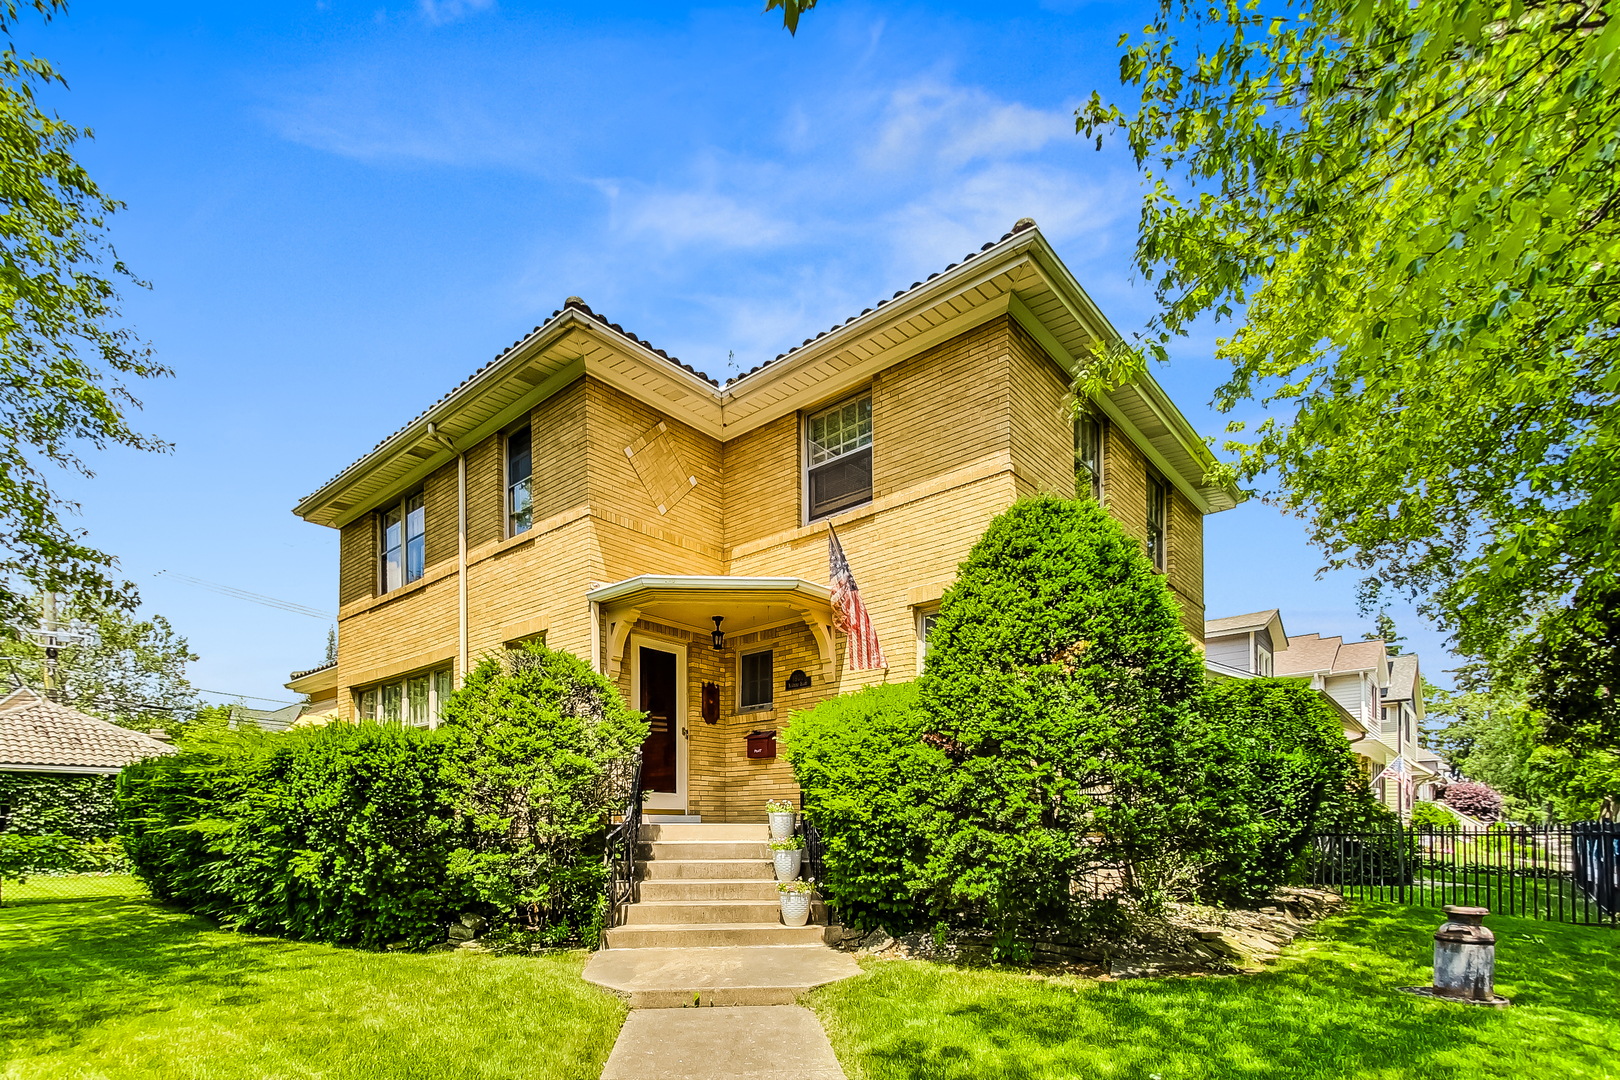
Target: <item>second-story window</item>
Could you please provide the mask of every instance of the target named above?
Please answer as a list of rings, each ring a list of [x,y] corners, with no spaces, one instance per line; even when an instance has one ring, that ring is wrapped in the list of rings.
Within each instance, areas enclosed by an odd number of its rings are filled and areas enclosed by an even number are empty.
[[[529,530],[532,525],[532,455],[531,428],[525,427],[507,437],[507,496],[508,536],[515,536]]]
[[[416,493],[405,498],[398,504],[383,511],[382,530],[382,584],[385,592],[420,579],[425,571],[425,503],[422,493]]]
[[[872,449],[873,438],[872,399],[869,393],[812,415],[806,421],[806,476],[809,518],[813,520],[871,501],[873,484]]]
[[[1102,424],[1099,418],[1083,413],[1074,420],[1074,441],[1076,492],[1076,498],[1091,498],[1100,502],[1102,495]]]
[[[1164,483],[1150,472],[1147,476],[1146,515],[1147,553],[1154,567],[1161,571],[1166,571],[1166,526],[1167,492]]]

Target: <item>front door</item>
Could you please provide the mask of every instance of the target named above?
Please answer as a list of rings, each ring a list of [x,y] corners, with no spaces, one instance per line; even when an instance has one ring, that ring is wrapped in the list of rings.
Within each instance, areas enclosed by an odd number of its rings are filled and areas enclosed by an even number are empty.
[[[653,793],[644,804],[647,808],[685,810],[686,792],[686,758],[683,678],[684,658],[672,648],[654,644],[645,639],[632,639],[635,693],[638,708],[648,715],[649,733],[643,745],[642,788]]]

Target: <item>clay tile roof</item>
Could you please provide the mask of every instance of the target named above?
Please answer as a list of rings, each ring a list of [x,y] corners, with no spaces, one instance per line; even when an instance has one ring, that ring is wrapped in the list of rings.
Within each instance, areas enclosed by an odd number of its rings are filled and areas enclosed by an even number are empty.
[[[290,673],[288,681],[295,681],[320,671],[335,667],[338,662],[334,659],[309,669],[294,672]]]
[[[171,746],[142,733],[130,730],[48,700],[22,688],[0,701],[0,770],[33,766],[59,768],[116,769],[155,755],[175,752]]]
[[[1279,613],[1278,609],[1270,609],[1265,611],[1210,620],[1205,621],[1205,636],[1209,637],[1227,633],[1243,633],[1267,627]]]
[[[782,353],[740,375],[728,379],[725,385],[729,386],[764,368],[793,354],[814,341],[895,300],[933,280],[939,276],[976,257],[983,252],[1023,231],[1036,227],[1034,220],[1030,218],[1021,218],[1011,229],[997,240],[988,241],[977,251],[966,254],[961,261],[951,263],[942,270],[931,274],[923,281],[914,282],[908,287],[895,291],[890,298],[878,300],[874,306],[863,309],[859,314],[853,315]]]

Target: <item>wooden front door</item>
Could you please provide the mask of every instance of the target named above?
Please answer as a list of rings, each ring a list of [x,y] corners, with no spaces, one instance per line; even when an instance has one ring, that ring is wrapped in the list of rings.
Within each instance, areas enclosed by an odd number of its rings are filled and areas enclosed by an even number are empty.
[[[640,650],[640,709],[646,713],[650,730],[643,747],[642,786],[655,792],[673,794],[678,791],[677,760],[677,744],[679,719],[676,713],[676,658],[673,653],[642,646]]]
[[[637,707],[647,715],[649,732],[643,745],[642,788],[653,793],[644,805],[649,808],[685,810],[686,772],[684,697],[682,692],[683,658],[672,648],[657,647],[643,638],[633,643],[635,671],[635,694]]]

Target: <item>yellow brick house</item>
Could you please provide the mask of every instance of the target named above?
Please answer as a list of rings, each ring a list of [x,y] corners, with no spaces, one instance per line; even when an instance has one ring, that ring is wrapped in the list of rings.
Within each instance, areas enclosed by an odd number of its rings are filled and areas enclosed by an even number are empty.
[[[1100,498],[1164,571],[1194,640],[1203,635],[1203,515],[1235,506],[1237,491],[1204,484],[1209,451],[1151,376],[1075,407],[1071,376],[1094,345],[1118,336],[1028,218],[999,240],[722,386],[595,313],[578,297],[298,504],[297,515],[340,531],[338,662],[318,676],[341,716],[429,724],[467,666],[502,646],[538,639],[587,659],[651,717],[644,769],[650,811],[717,822],[762,820],[765,799],[796,794],[785,760],[748,755],[748,733],[780,729],[793,711],[875,681],[913,679],[924,660],[931,617],[963,558],[992,517],[1021,496],[1046,491]],[[890,664],[887,670],[848,672],[828,602],[828,522],[835,524]]]

